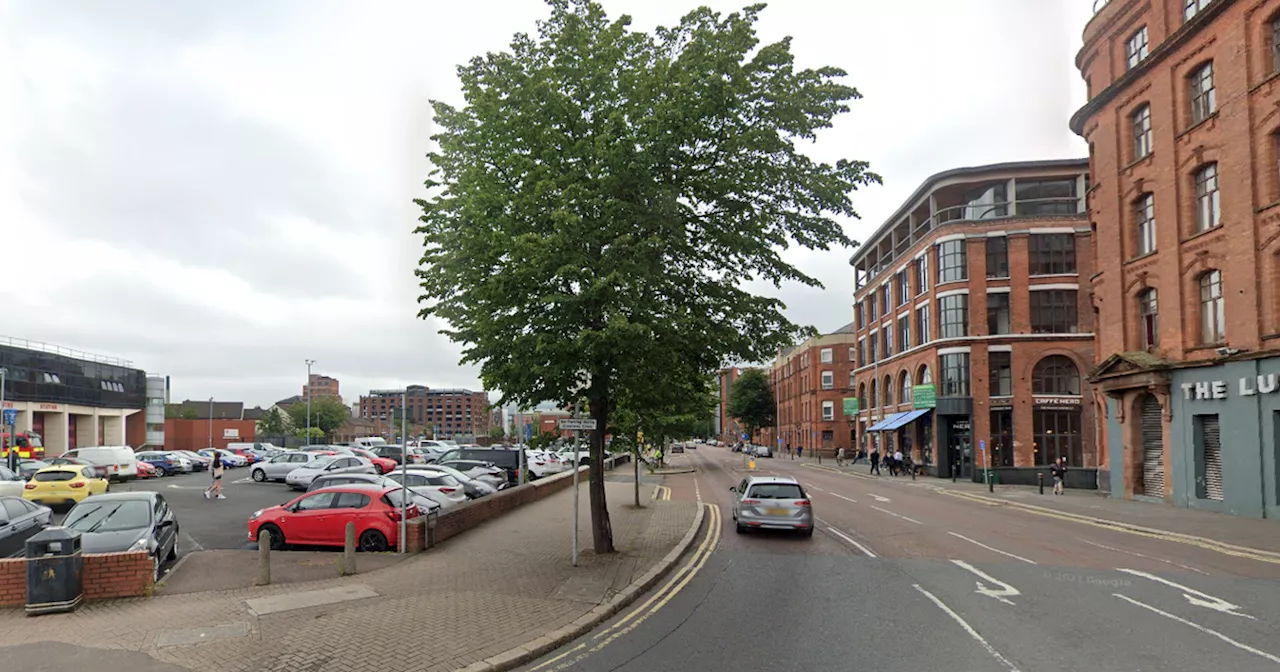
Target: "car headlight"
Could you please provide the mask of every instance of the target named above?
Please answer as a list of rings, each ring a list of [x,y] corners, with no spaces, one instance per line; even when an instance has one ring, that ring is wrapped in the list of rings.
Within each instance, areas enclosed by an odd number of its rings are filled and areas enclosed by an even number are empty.
[[[264,510],[257,510],[251,515],[249,520],[253,520],[257,518],[262,514]]]
[[[144,537],[139,539],[132,544],[128,550],[128,551],[132,551],[149,550],[148,540]]]

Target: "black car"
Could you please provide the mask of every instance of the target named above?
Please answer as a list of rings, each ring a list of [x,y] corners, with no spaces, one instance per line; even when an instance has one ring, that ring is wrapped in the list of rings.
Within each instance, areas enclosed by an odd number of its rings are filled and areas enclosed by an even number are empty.
[[[0,499],[0,557],[13,557],[22,555],[25,551],[25,543],[32,536],[44,529],[52,523],[53,511],[48,507],[29,502],[19,497],[3,496]]]
[[[102,494],[87,498],[74,506],[63,521],[63,526],[81,532],[81,548],[84,553],[107,553],[145,550],[153,559],[155,578],[159,580],[164,563],[177,559],[179,552],[178,544],[179,528],[175,515],[162,494],[151,491],[135,491]]]
[[[520,450],[497,448],[467,448],[465,449],[453,449],[444,453],[437,459],[435,463],[446,464],[462,460],[470,460],[489,463],[502,469],[506,472],[508,480],[511,484],[519,484],[518,474],[520,465]],[[533,472],[528,472],[527,481],[535,478]]]

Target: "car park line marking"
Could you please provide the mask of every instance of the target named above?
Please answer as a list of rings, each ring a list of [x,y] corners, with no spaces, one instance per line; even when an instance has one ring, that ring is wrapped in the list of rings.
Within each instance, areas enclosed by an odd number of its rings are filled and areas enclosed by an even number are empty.
[[[1019,672],[1018,668],[1001,654],[967,622],[962,617],[929,591],[918,584],[913,584],[913,588],[925,596],[955,621],[993,657],[1007,668],[1011,672]]]
[[[1280,658],[1274,655],[1242,643],[1212,629],[1203,626],[1121,594],[1113,593],[1113,596],[1145,609],[1213,636],[1235,647],[1266,659],[1280,665]]]
[[[1252,616],[1237,612],[1241,607],[1221,599],[1152,574],[1133,569],[1117,568],[1117,571],[1144,578],[1181,590],[1185,599],[1191,604],[1223,613],[1246,618],[1250,620],[1257,620]]]
[[[1170,560],[1146,555],[1144,554],[1098,543],[1082,538],[1078,538],[1079,541],[1093,546],[1142,558],[1157,561],[1176,566],[1180,568],[1207,576],[1210,574],[1206,571]]]
[[[972,573],[985,580],[998,585],[1000,589],[992,589],[980,581],[975,582],[976,586],[976,593],[990,597],[1013,607],[1014,603],[1006,598],[1021,595],[1020,591],[1008,584],[992,577],[966,562],[952,558],[952,563]]]
[[[856,548],[870,558],[874,558],[878,557],[871,549],[827,523],[826,521],[814,518],[815,520],[825,526],[823,530],[838,537]]]
[[[982,543],[963,535],[953,532],[948,532],[953,536],[969,542],[983,548],[1002,555],[1033,565],[1039,564],[1034,561],[990,546]]]
[[[907,521],[919,525],[923,525],[922,522],[880,507],[872,505],[871,508],[887,514]]]

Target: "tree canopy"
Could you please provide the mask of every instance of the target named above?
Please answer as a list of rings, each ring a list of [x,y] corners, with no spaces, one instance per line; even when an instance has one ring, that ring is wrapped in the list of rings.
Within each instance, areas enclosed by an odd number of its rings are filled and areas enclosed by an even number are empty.
[[[257,433],[264,436],[285,436],[289,431],[291,424],[290,419],[276,407],[272,407],[266,411],[264,415],[257,423]],[[305,406],[302,413],[305,421]]]
[[[764,372],[758,369],[749,369],[741,374],[730,387],[726,413],[740,422],[749,436],[753,436],[762,427],[772,425],[774,420],[776,408],[775,399],[770,381]]]
[[[320,397],[311,400],[311,425],[313,429],[318,428],[326,435],[331,434],[341,427],[350,417],[350,409],[335,397]],[[307,425],[307,410],[308,406],[306,402],[301,402],[289,406],[287,410],[293,427],[301,432],[300,436],[305,436]]]
[[[420,269],[422,317],[443,319],[442,333],[463,345],[463,363],[478,363],[486,388],[503,390],[503,403],[567,402],[581,392],[602,428],[627,388],[666,366],[690,376],[706,375],[726,361],[761,361],[808,331],[787,320],[780,300],[750,292],[747,282],[821,284],[781,257],[787,247],[826,249],[852,246],[835,216],[856,217],[849,192],[880,180],[863,161],[817,162],[800,150],[860,96],[837,67],[796,68],[789,38],[761,46],[755,30],[763,4],[726,15],[699,7],[675,25],[647,33],[632,31],[629,16],[610,20],[599,3],[588,0],[547,0],[552,12],[533,35],[517,34],[507,51],[478,56],[458,69],[464,100],[460,107],[433,100],[437,134],[418,233],[425,239]],[[613,547],[603,489],[603,432],[592,433],[590,491],[595,550],[609,553]]]

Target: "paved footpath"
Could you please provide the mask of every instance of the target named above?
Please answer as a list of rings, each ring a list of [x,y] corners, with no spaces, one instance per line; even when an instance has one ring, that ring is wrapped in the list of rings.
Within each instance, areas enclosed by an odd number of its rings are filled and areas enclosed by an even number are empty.
[[[645,508],[633,508],[631,483],[606,482],[616,553],[605,557],[592,554],[586,482],[580,492],[580,542],[584,548],[577,568],[570,566],[572,494],[571,488],[521,508],[443,543],[440,547],[385,569],[351,577],[280,586],[176,595],[88,604],[75,613],[28,618],[20,609],[0,610],[0,658],[9,670],[71,669],[90,659],[96,672],[240,671],[251,672],[379,672],[456,670],[547,635],[574,622],[639,578],[665,557],[689,532],[699,508],[695,501],[650,501],[654,485],[644,485]]]

